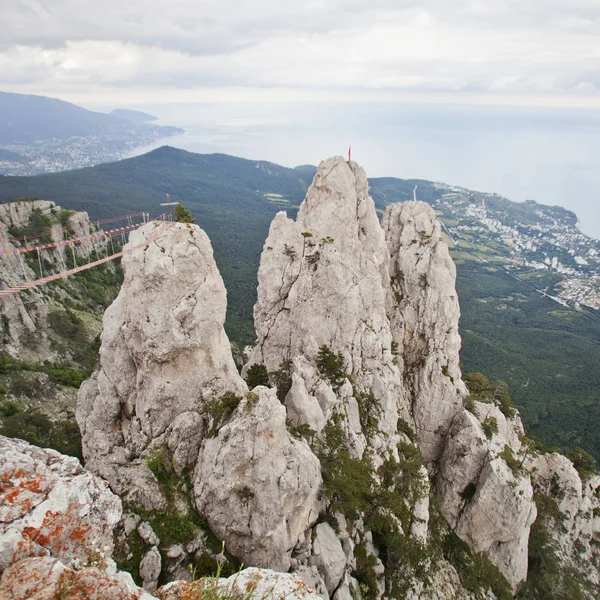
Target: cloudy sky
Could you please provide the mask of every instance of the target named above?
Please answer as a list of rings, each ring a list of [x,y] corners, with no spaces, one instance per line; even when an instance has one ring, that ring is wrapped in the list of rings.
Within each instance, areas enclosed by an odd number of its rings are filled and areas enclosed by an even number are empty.
[[[546,204],[560,204],[578,212],[584,231],[600,237],[600,155],[597,150],[600,133],[600,0],[253,0],[0,0],[0,90],[57,97],[93,109],[105,111],[118,107],[140,109],[158,116],[162,123],[180,126],[189,132],[168,143],[196,152],[219,152],[269,160],[289,166],[317,162],[330,154],[342,154],[351,142],[354,156],[372,176],[420,177],[502,194],[516,201],[532,198]]]
[[[424,101],[600,107],[600,0],[315,0],[212,0],[2,0],[0,51],[0,90],[51,95],[90,106],[112,104],[124,106],[159,99],[166,102],[237,101],[242,93],[247,100],[359,100],[404,99]]]

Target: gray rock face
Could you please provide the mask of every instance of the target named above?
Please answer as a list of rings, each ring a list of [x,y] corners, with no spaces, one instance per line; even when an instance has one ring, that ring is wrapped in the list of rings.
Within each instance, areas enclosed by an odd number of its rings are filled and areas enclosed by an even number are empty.
[[[153,546],[142,558],[139,567],[139,573],[143,583],[143,588],[152,593],[157,587],[158,580],[161,572],[161,556],[156,546]]]
[[[289,570],[291,553],[300,535],[313,524],[319,513],[318,493],[321,482],[319,462],[306,443],[291,437],[286,428],[286,412],[272,389],[258,387],[246,395],[238,407],[232,421],[221,428],[216,437],[206,440],[195,472],[194,485],[195,502],[201,512],[206,515],[211,528],[233,553],[247,563],[284,571]]]
[[[248,568],[226,579],[222,578],[217,580],[203,579],[193,582],[173,582],[164,586],[157,591],[157,597],[161,600],[182,600],[186,598],[219,597],[242,597],[248,600],[280,600],[284,598],[288,600],[322,600],[322,597],[313,592],[297,575],[277,572],[268,569]]]
[[[101,369],[80,388],[77,417],[82,433],[86,466],[105,477],[131,506],[142,506],[149,510],[173,510],[147,462],[158,453],[168,450],[171,465],[177,475],[192,473],[194,489],[191,499],[229,549],[250,564],[288,569],[289,557],[299,535],[313,523],[319,512],[317,497],[321,480],[319,463],[305,442],[292,438],[286,429],[286,412],[272,389],[259,389],[243,398],[239,408],[222,423],[212,410],[221,394],[244,394],[248,389],[235,368],[229,343],[223,329],[227,297],[206,236],[197,226],[180,224],[146,225],[132,234],[129,247],[135,247],[145,240],[149,243],[126,254],[123,259],[125,278],[120,294],[105,314],[100,353]],[[157,563],[155,553],[145,558],[145,587],[152,590]],[[141,531],[143,524],[138,529],[148,544],[159,544],[152,532]]]
[[[202,431],[201,416],[205,401],[227,391],[244,392],[246,388],[234,365],[228,340],[223,328],[226,308],[226,292],[215,263],[209,239],[197,226],[178,224],[158,224],[151,223],[131,233],[129,247],[135,247],[148,240],[148,244],[126,254],[122,261],[125,279],[119,296],[105,313],[100,354],[101,369],[81,387],[78,399],[77,418],[83,437],[83,448],[87,466],[107,479],[122,496],[150,509],[164,508],[164,499],[155,479],[142,458],[145,448],[167,444],[176,459],[178,470],[195,465]]]
[[[0,297],[0,309],[5,323],[3,344],[6,352],[17,358],[28,360],[60,359],[49,339],[50,330],[48,322],[48,314],[53,307],[52,302],[34,287],[25,299],[20,293]],[[52,202],[44,200],[10,202],[0,205],[0,251],[13,253],[20,247],[33,245],[37,238],[17,241],[11,234],[12,229],[26,229],[33,215],[38,214],[47,219],[51,217],[56,222],[51,226],[50,236],[53,242],[63,241],[62,227],[54,215],[59,213],[61,209]],[[38,277],[26,260],[24,254],[8,254],[0,257],[0,279],[6,287],[16,286],[26,281],[33,281]],[[90,222],[86,212],[76,212],[69,217],[68,222],[76,236],[90,235]],[[64,247],[41,250],[40,257],[43,265],[55,264],[62,268],[66,268]],[[79,256],[87,258],[89,251],[93,249],[93,244],[86,242],[75,249]],[[57,294],[65,293],[58,289]]]
[[[405,391],[419,439],[419,447],[427,461],[438,461],[438,491],[443,498],[443,513],[457,533],[476,552],[485,552],[515,587],[527,577],[527,545],[530,527],[536,515],[532,489],[527,472],[515,477],[503,460],[496,458],[506,445],[519,452],[522,425],[514,419],[509,422],[496,406],[476,403],[481,421],[462,407],[467,393],[459,368],[460,338],[458,328],[460,313],[455,286],[456,271],[445,244],[441,239],[440,226],[431,207],[420,201],[387,206],[382,223],[390,252],[390,286],[388,294],[388,309],[395,346],[403,361]],[[487,417],[496,419],[499,432],[489,441],[480,425]]]
[[[88,562],[89,555],[96,554],[111,557],[113,549],[112,529],[121,517],[121,501],[108,488],[107,483],[83,469],[75,458],[63,456],[56,451],[37,448],[23,441],[0,436],[0,479],[2,486],[0,496],[0,572],[17,561],[33,556],[53,556],[69,566]]]
[[[458,330],[460,311],[455,287],[456,271],[447,246],[441,239],[440,226],[431,207],[423,202],[407,202],[388,206],[381,221],[390,253],[390,284],[387,295],[388,310],[395,349],[398,355],[402,357],[408,398],[419,439],[419,446],[426,460],[431,461],[439,458],[445,438],[453,418],[462,408],[462,400],[466,393],[459,367],[460,336]]]
[[[427,462],[439,461],[440,487],[444,493],[444,514],[476,551],[485,551],[515,585],[525,577],[527,561],[526,550],[529,527],[535,514],[529,480],[511,488],[502,465],[488,473],[485,465],[504,447],[485,438],[478,420],[462,408],[466,393],[459,367],[459,309],[455,286],[455,270],[431,207],[416,201],[387,207],[381,227],[368,194],[365,173],[356,165],[335,157],[322,163],[294,222],[280,212],[273,221],[261,258],[255,320],[259,340],[250,355],[250,363],[263,363],[269,372],[277,371],[283,358],[288,360],[291,386],[284,400],[289,420],[295,425],[308,425],[318,434],[335,415],[343,427],[347,448],[358,458],[368,451],[376,467],[396,452],[396,444],[409,441],[398,429],[399,417],[416,428],[419,447]],[[426,544],[428,534],[429,504],[425,497],[410,507],[413,514],[411,535]],[[320,349],[323,345],[342,358],[344,374],[336,381],[318,369]],[[478,534],[490,489],[506,502],[498,511],[498,518]],[[464,489],[483,474],[479,495],[465,509]],[[314,545],[307,564],[322,567],[319,543]],[[320,570],[330,595],[335,584]],[[326,561],[337,561],[337,552],[326,550]],[[367,397],[371,407],[370,421],[364,421]],[[428,489],[426,471],[421,471],[422,489]]]
[[[338,586],[344,574],[346,563],[346,556],[343,550],[342,545],[335,532],[329,524],[325,523],[321,523],[315,527],[315,538],[313,544],[313,551],[310,560],[310,564],[315,565],[323,580],[330,596]]]
[[[498,456],[506,447],[510,448],[509,442],[500,432],[488,440],[477,417],[465,409],[454,420],[440,462],[440,470],[438,474],[438,491],[443,501],[442,508],[444,515],[456,532],[476,552],[485,552],[515,588],[527,575],[527,550],[530,528],[537,515],[529,475],[524,469],[513,472],[504,460]],[[503,430],[508,434],[512,434],[512,429],[506,425],[507,421],[502,414]],[[517,453],[513,460],[518,464],[521,459]],[[520,445],[514,451],[519,452]]]
[[[387,252],[372,200],[368,197],[366,174],[355,163],[348,164],[339,157],[322,162],[294,223],[281,212],[275,217],[265,244],[259,271],[259,298],[254,312],[259,342],[253,355],[270,370],[277,369],[283,356],[305,355],[314,360],[321,344],[343,352],[352,372],[358,372],[368,361],[380,363],[383,344],[390,344],[390,334],[386,327],[384,286],[387,281]],[[346,348],[348,339],[358,341],[355,348]],[[292,337],[284,343],[281,337],[291,333]],[[332,291],[331,296],[318,293],[325,290]],[[371,315],[364,324],[360,317]]]
[[[25,305],[20,294],[0,297],[0,309],[7,323],[6,327],[8,338],[5,343],[7,352],[15,356],[25,356],[27,352],[24,348],[23,339],[26,335],[35,332],[37,328],[45,327],[48,310],[46,304],[35,296],[32,302]],[[46,201],[37,201],[33,202],[17,202],[0,205],[0,250],[13,253],[17,248],[11,241],[9,229],[14,228],[21,228],[27,225],[32,214],[35,209],[41,210],[42,214],[49,213],[54,204]],[[19,255],[14,256],[7,255],[0,258],[0,279],[8,287],[17,285],[25,280],[31,280],[35,278],[35,274],[27,264],[25,260],[19,260]]]
[[[76,459],[64,456],[55,451],[37,448],[22,441],[0,436],[0,534],[0,598],[19,600],[85,597],[94,600],[105,598],[125,598],[149,600],[150,596],[136,586],[128,573],[118,572],[112,559],[113,545],[113,528],[121,516],[121,501],[108,488],[107,483],[82,468]]]
[[[286,401],[294,422],[309,424],[318,430],[323,424],[323,418],[314,401],[315,397],[327,421],[335,408],[340,405],[339,397],[319,379],[314,369],[319,349],[323,345],[342,355],[346,372],[354,377],[356,388],[373,390],[380,406],[379,428],[385,435],[395,434],[402,377],[391,352],[392,336],[386,312],[386,291],[389,281],[388,252],[372,199],[368,195],[367,179],[363,170],[354,163],[347,163],[339,156],[322,162],[294,221],[279,212],[273,221],[262,253],[258,276],[258,299],[254,312],[258,343],[251,353],[249,363],[263,363],[270,372],[278,370],[283,360],[293,360],[293,392]],[[356,439],[354,444],[360,454],[364,448],[365,440]]]
[[[486,552],[492,562],[496,564],[514,586],[527,577],[527,546],[530,527],[537,515],[531,484],[528,476],[514,476],[504,460],[497,458],[486,463],[478,477],[474,496],[464,507],[456,528],[457,534],[466,541],[475,552]]]
[[[569,459],[557,453],[536,456],[528,460],[528,467],[532,469],[532,480],[536,492],[547,498],[548,506],[555,507],[554,511],[548,509],[541,516],[554,543],[562,563],[580,576],[581,580],[588,580],[596,589],[600,582],[600,577],[597,567],[600,560],[600,475],[591,476],[584,480],[580,476]]]
[[[96,566],[76,569],[69,568],[57,559],[49,557],[35,557],[19,561],[10,567],[4,572],[0,581],[0,597],[12,600],[74,600],[84,597],[88,600],[105,600],[109,598],[123,600],[155,600],[155,598],[136,586],[130,574],[125,572],[118,572],[113,565],[100,568]]]

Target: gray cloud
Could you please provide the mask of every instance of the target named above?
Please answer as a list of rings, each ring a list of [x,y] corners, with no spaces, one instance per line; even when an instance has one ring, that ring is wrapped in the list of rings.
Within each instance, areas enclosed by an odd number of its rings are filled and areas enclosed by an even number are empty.
[[[600,95],[600,3],[596,0],[420,0],[309,0],[302,3],[289,0],[228,0],[214,1],[102,0],[3,0],[3,30],[0,46],[0,85],[18,90],[88,91],[113,86],[123,89],[163,87],[181,89],[222,86],[299,88],[306,89],[479,91],[494,93],[583,93]]]

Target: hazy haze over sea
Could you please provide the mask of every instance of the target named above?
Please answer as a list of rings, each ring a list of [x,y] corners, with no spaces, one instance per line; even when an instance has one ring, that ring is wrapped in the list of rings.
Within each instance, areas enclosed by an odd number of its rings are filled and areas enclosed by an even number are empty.
[[[544,204],[559,204],[576,212],[583,232],[600,239],[600,110],[587,108],[503,107],[453,104],[347,103],[300,102],[230,103],[215,104],[145,104],[132,107],[159,116],[158,123],[184,127],[186,134],[166,141],[169,145],[200,153],[220,152],[252,159],[261,159],[292,167],[302,164],[316,164],[327,156],[345,153],[351,143],[354,157],[372,177],[386,176],[429,179],[487,192],[496,192],[516,201],[532,199]]]

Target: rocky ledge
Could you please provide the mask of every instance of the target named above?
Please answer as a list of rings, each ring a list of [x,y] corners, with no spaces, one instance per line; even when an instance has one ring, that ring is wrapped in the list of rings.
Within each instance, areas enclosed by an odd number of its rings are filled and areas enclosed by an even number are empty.
[[[106,482],[82,468],[76,459],[63,456],[54,451],[37,448],[21,441],[0,436],[0,453],[2,460],[0,467],[0,597],[4,600],[151,600],[179,600],[207,596],[211,590],[218,590],[219,597],[243,597],[247,600],[286,597],[292,600],[315,600],[319,598],[300,580],[290,575],[259,569],[246,569],[228,578],[212,578],[189,582],[174,582],[157,590],[155,597],[137,586],[129,573],[119,571],[113,559],[113,529],[122,517],[121,500],[109,490]]]

